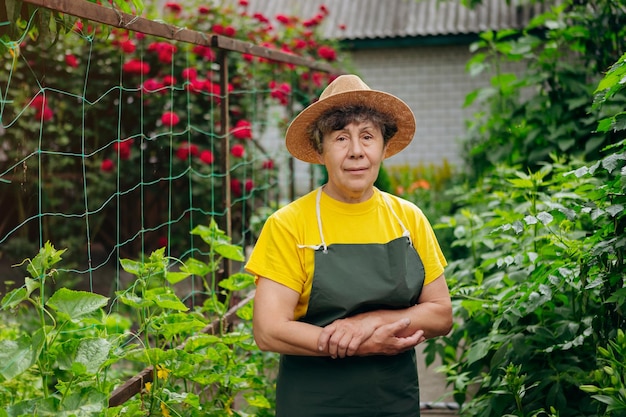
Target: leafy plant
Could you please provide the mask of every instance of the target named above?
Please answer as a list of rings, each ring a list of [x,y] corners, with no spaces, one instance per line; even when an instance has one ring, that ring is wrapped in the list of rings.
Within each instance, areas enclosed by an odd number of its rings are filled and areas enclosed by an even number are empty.
[[[594,384],[585,385],[581,385],[581,389],[586,392],[592,394],[592,398],[601,403],[604,411],[600,411],[597,415],[604,416],[618,416],[626,412],[626,339],[623,329],[618,329],[616,337],[612,339],[606,347],[598,346],[598,362],[599,368],[593,371],[592,375]]]
[[[246,292],[254,281],[250,275],[238,272],[220,280],[219,274],[226,260],[243,260],[242,248],[230,242],[230,238],[212,220],[207,228],[200,226],[193,230],[207,243],[206,261],[193,257],[184,262],[165,256],[162,247],[143,260],[122,260],[122,267],[135,278],[126,289],[117,291],[114,300],[96,294],[62,288],[47,296],[44,283],[56,275],[55,268],[65,250],[57,250],[48,242],[26,267],[32,277],[25,279],[24,285],[8,293],[2,300],[1,306],[6,316],[15,311],[21,317],[29,317],[35,310],[37,321],[17,320],[0,343],[0,358],[4,365],[0,369],[0,400],[6,416],[32,415],[131,416],[174,415],[199,416],[270,415],[273,405],[272,379],[277,356],[261,352],[255,346],[251,330],[252,307],[247,299],[237,305],[237,321],[227,317],[233,297]],[[143,367],[150,376],[142,391],[119,406],[108,407],[114,389]],[[177,295],[174,285],[196,276],[204,280],[203,290],[196,295],[205,297],[205,302],[191,308]],[[36,375],[40,382],[27,387]],[[10,392],[11,387],[24,387],[16,392]]]

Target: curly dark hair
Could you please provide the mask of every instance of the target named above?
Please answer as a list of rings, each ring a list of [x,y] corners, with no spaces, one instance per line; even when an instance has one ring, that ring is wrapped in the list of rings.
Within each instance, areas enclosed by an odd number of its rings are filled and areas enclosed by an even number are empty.
[[[332,108],[325,112],[312,123],[307,130],[308,137],[313,147],[318,153],[322,154],[322,144],[324,136],[331,132],[342,129],[349,124],[355,122],[359,122],[370,121],[380,128],[383,138],[385,144],[397,133],[398,129],[395,119],[390,115],[370,107],[358,104],[352,104]]]

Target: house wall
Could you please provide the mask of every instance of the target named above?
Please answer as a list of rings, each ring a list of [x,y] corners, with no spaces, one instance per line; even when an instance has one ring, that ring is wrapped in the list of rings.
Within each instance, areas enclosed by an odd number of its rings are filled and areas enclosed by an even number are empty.
[[[465,133],[465,119],[472,117],[471,110],[462,108],[466,95],[471,91],[486,84],[485,76],[481,79],[472,78],[464,67],[470,58],[469,47],[466,45],[454,46],[422,46],[407,48],[396,48],[365,50],[357,50],[351,54],[355,68],[364,80],[371,88],[386,91],[404,100],[414,112],[417,122],[415,138],[408,148],[385,161],[386,166],[396,165],[439,164],[445,160],[454,165],[462,164],[460,139]]]

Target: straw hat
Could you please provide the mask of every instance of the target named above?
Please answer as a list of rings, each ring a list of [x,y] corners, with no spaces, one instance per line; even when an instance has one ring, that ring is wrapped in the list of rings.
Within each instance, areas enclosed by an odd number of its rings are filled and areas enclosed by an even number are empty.
[[[305,108],[290,124],[286,133],[286,146],[289,152],[296,158],[305,162],[319,164],[318,154],[308,137],[307,130],[310,125],[326,111],[334,107],[347,104],[359,104],[376,109],[381,112],[389,114],[394,117],[398,127],[397,133],[389,140],[385,158],[392,156],[404,149],[413,139],[416,126],[415,117],[408,105],[400,99],[388,93],[371,89],[357,75],[341,75],[328,85],[322,93],[319,100]]]

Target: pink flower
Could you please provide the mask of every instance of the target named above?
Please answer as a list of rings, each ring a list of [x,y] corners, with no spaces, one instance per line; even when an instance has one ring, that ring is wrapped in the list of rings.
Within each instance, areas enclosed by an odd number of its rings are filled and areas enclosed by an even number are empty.
[[[79,67],[78,66],[78,61],[76,57],[72,54],[66,54],[65,57],[65,61],[67,65],[73,68]]]
[[[144,74],[148,74],[150,70],[149,64],[140,60],[136,59],[132,59],[128,61],[123,65],[123,71],[129,74],[135,74],[139,75]]]
[[[111,172],[114,168],[114,162],[110,159],[106,158],[108,159],[104,159],[101,164],[100,169],[103,172]]]
[[[235,125],[231,132],[235,138],[240,139],[251,139],[252,137],[251,123],[244,119],[240,119]]]
[[[246,7],[247,7],[249,3],[248,0],[239,0],[238,4],[241,6]]]
[[[213,164],[214,160],[214,156],[212,152],[208,150],[205,150],[200,153],[200,160],[204,163],[208,165],[209,165]]]
[[[178,115],[176,113],[168,111],[164,113],[161,117],[161,121],[163,125],[171,127],[174,126],[179,123],[180,119]]]
[[[230,152],[234,157],[239,158],[243,157],[245,150],[244,146],[240,144],[235,144],[237,145],[233,145]]]
[[[274,169],[274,167],[275,165],[273,160],[271,159],[267,159],[269,160],[264,161],[262,165],[263,170],[264,169],[268,169],[269,170]]]
[[[339,29],[343,31],[346,30],[347,27],[346,24],[340,24],[339,27]]]

